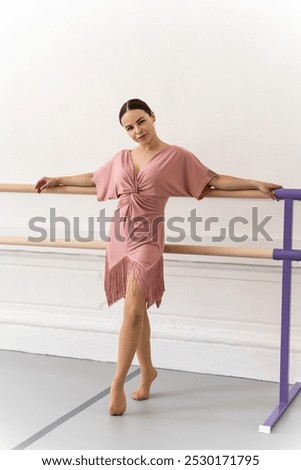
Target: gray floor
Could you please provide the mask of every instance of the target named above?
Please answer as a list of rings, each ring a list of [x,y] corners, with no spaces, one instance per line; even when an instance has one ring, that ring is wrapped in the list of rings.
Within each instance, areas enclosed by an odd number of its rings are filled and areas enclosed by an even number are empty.
[[[83,360],[37,355],[1,350],[0,355],[1,386],[0,391],[1,406],[0,425],[0,449],[108,449],[124,449],[139,450],[162,449],[204,449],[213,450],[230,449],[270,450],[277,449],[286,450],[301,449],[301,393],[269,435],[258,432],[258,425],[263,423],[278,402],[278,384],[242,379],[165,370],[160,370],[149,401],[137,402],[128,398],[128,412],[123,417],[112,417],[108,414],[109,388],[115,367],[114,364]],[[139,382],[139,370],[133,367],[129,373],[126,389],[128,397]]]

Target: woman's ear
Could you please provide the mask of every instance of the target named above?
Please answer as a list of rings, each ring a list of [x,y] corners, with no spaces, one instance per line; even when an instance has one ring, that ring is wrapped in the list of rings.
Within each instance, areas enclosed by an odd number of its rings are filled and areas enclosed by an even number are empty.
[[[155,112],[151,112],[151,117],[153,120],[154,123],[156,121],[156,117],[154,113]]]

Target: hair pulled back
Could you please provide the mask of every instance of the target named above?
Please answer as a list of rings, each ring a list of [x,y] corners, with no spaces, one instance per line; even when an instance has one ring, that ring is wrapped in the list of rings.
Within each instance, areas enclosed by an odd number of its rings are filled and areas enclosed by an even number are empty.
[[[143,101],[135,98],[136,99],[131,99],[125,103],[123,105],[120,110],[119,115],[119,120],[120,124],[122,124],[121,122],[122,118],[127,111],[132,110],[140,109],[144,111],[150,116],[152,115],[152,112],[149,106]]]

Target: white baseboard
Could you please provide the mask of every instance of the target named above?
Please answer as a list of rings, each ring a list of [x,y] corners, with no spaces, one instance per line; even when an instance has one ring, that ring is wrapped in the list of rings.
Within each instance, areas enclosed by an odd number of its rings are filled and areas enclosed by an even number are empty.
[[[272,381],[279,381],[279,367],[280,301],[281,278],[279,267],[235,265],[165,260],[166,291],[160,310],[153,306],[149,311],[152,329],[152,349],[154,364],[158,367],[171,369]],[[0,303],[0,348],[35,353],[116,362],[118,335],[122,317],[123,300],[108,309],[100,285],[102,281],[103,257],[92,255],[41,253],[36,257],[34,253],[2,252]],[[301,366],[301,333],[300,318],[295,313],[292,317],[291,362],[290,381],[300,380]],[[295,289],[293,308],[299,303],[299,289]],[[294,272],[295,284],[299,286],[301,278],[298,270]],[[67,284],[72,281],[72,288]]]

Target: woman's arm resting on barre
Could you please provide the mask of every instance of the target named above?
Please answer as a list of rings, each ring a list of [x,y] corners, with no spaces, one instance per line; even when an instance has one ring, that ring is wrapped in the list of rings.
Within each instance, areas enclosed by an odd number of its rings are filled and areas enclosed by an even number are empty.
[[[215,187],[216,189],[228,191],[242,190],[246,190],[253,189],[258,190],[266,194],[270,195],[271,198],[275,199],[273,191],[278,188],[282,188],[282,186],[278,184],[271,183],[248,179],[239,178],[226,175],[215,175],[210,181],[209,185]]]
[[[43,177],[36,183],[35,190],[39,193],[45,189],[51,187],[63,185],[64,186],[80,186],[84,187],[95,186],[93,179],[93,173],[84,174],[73,176],[49,177]]]

